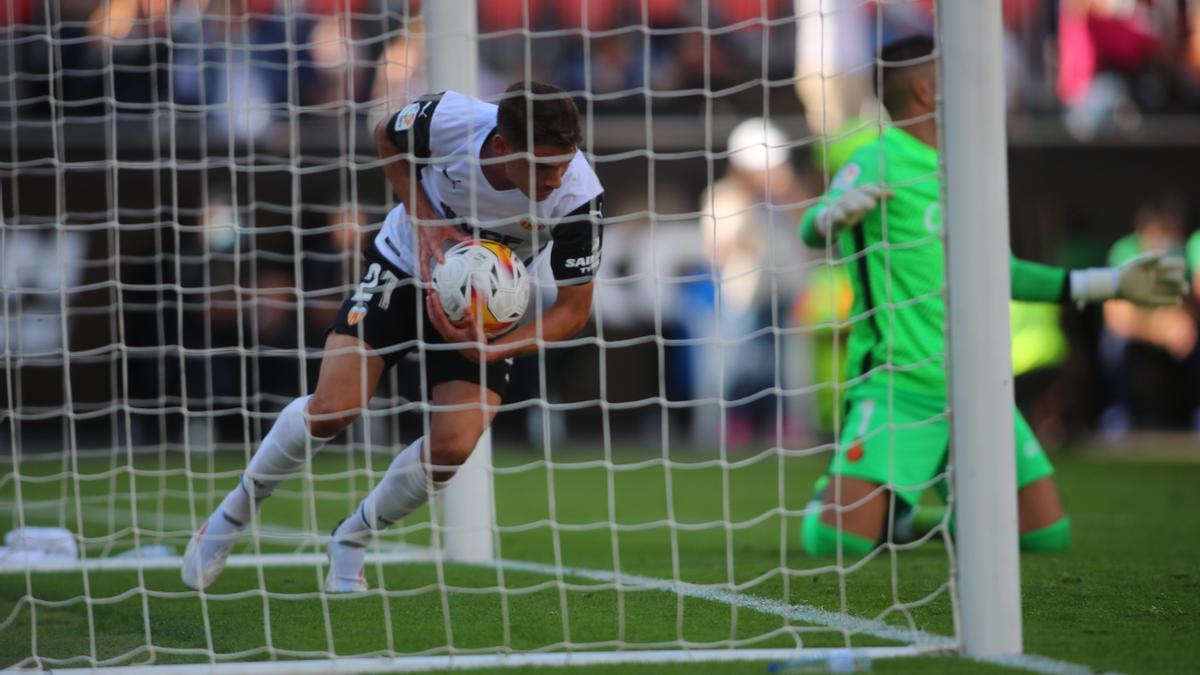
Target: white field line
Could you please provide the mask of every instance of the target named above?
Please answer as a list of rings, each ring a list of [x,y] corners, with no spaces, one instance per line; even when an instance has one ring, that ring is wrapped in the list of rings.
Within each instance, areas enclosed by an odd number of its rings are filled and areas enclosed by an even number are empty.
[[[1034,654],[1022,654],[1013,656],[977,657],[972,660],[1013,668],[1018,668],[1038,673],[1042,673],[1050,675],[1093,675],[1098,672],[1086,666],[1070,662],[1057,660]],[[1105,675],[1122,675],[1117,671],[1103,671]]]
[[[66,560],[37,557],[28,558],[19,552],[0,556],[0,574],[24,573],[28,567],[30,572],[62,572],[82,570],[95,571],[118,571],[180,569],[182,565],[182,556],[163,556],[92,558],[81,560]],[[226,568],[246,568],[324,565],[327,559],[326,553],[313,553],[262,554],[240,554],[228,556]],[[367,554],[367,563],[402,564],[429,563],[437,558],[430,549],[422,547],[398,545],[393,549]]]
[[[625,573],[617,574],[609,570],[563,567],[561,571],[562,576],[583,578],[591,581],[616,584],[629,590],[655,590],[737,607],[800,622],[824,626],[835,630],[867,635],[887,640],[936,649],[954,649],[957,645],[953,639],[928,633],[917,629],[906,629],[873,619],[864,619],[801,604],[793,604],[730,591],[719,586],[702,585]],[[481,565],[553,576],[558,574],[558,568],[546,564],[518,561],[503,560]]]
[[[140,569],[167,569],[180,567],[182,558],[177,556],[138,556],[131,550],[120,556],[66,560],[41,557],[28,557],[19,552],[0,552],[0,574],[32,572],[59,572],[84,569],[91,571],[124,571]],[[230,555],[226,567],[245,568],[256,568],[260,566],[299,566],[323,563],[327,558],[323,552],[254,555],[253,554]],[[311,544],[323,549],[328,535],[279,524],[261,523],[256,532],[261,543],[288,545]],[[380,544],[377,551],[368,555],[368,561],[391,564],[429,562],[435,557],[429,548],[398,543],[394,544]],[[111,523],[133,527],[133,518],[127,509],[117,509],[111,514],[105,510],[84,509],[84,519],[90,522]],[[165,526],[184,532],[194,530],[191,516],[172,512],[138,519],[139,528],[160,519]]]
[[[505,667],[579,667],[592,665],[645,664],[693,664],[713,662],[787,661],[802,657],[817,659],[845,660],[859,654],[875,659],[913,656],[912,647],[872,647],[852,649],[735,649],[616,651],[486,654],[446,656],[424,656],[275,661],[237,663],[128,666],[119,669],[123,675],[265,675],[269,673],[298,673],[424,672]],[[96,675],[97,668],[53,668],[54,674]]]
[[[802,604],[794,604],[731,591],[725,588],[598,569],[568,567],[558,568],[549,564],[511,560],[497,561],[466,564],[553,576],[559,575],[618,585],[629,591],[654,590],[722,604],[849,633],[866,635],[904,644],[904,648],[865,648],[900,650],[892,656],[947,652],[958,648],[953,638],[891,625],[881,620],[856,617]],[[557,654],[516,654],[366,659],[342,659],[313,662],[320,672],[409,672],[427,669],[471,669],[487,667],[545,665],[583,665],[587,663],[688,663],[696,659],[641,661],[632,658],[655,652],[594,652]],[[86,568],[90,570],[177,569],[182,565],[182,557],[102,558],[63,562],[29,561],[17,555],[0,560],[0,573],[64,571]],[[1086,666],[1035,655],[980,657],[974,660],[1051,675],[1087,675],[1096,672]],[[295,553],[291,554],[231,555],[227,567],[300,566],[324,564],[324,553]],[[370,552],[367,563],[404,564],[430,563],[441,557],[440,552],[421,547],[398,545],[395,549]],[[262,540],[303,541],[325,541],[322,535],[276,524],[259,535]],[[178,670],[178,675],[195,672],[214,673],[261,673],[267,671],[248,668],[251,664],[203,664],[201,670]],[[682,653],[717,654],[788,651],[794,657],[798,650],[702,650]],[[164,521],[189,530],[192,518],[180,514],[162,514]],[[780,655],[743,659],[736,656],[713,656],[707,660],[766,660],[788,658]],[[347,670],[328,665],[359,661],[358,665]],[[299,672],[297,665],[304,662],[288,661],[284,671]],[[107,521],[108,514],[87,510],[85,514]],[[161,673],[168,666],[147,666]],[[409,661],[425,663],[419,667],[408,667]],[[117,510],[127,522],[132,520],[129,514]],[[192,668],[197,666],[171,666],[170,668]],[[595,661],[581,660],[585,657],[602,659]],[[810,654],[823,650],[805,649]],[[567,658],[562,664],[554,658]],[[677,654],[681,652],[667,651],[662,654]],[[77,672],[96,672],[89,668]],[[74,671],[55,669],[57,673]],[[257,664],[265,668],[270,662]]]
[[[317,542],[323,544],[326,537],[320,534],[285,525],[266,523],[259,523],[258,536],[263,542],[287,544],[310,543]],[[177,531],[187,532],[192,531],[200,525],[209,514],[205,512],[198,513],[196,523],[189,515],[172,512],[150,515],[140,515],[137,523],[138,527],[144,529],[161,521],[164,526]],[[106,524],[110,522],[116,525],[130,527],[134,526],[134,519],[127,505],[109,511],[107,508],[86,508],[82,510],[85,521]],[[43,510],[58,510],[57,504],[41,503],[36,507],[26,504],[23,509],[27,514]],[[6,513],[6,518],[13,513],[12,508],[0,508],[0,513]]]
[[[628,591],[659,591],[735,607],[826,628],[902,643],[905,647],[877,648],[855,648],[852,652],[880,658],[953,652],[957,646],[956,640],[917,629],[905,629],[877,619],[865,619],[802,604],[794,604],[730,591],[724,588],[596,569],[565,567],[523,561],[502,560],[475,565],[552,576],[564,576],[617,585]],[[610,664],[683,663],[709,661],[779,660],[796,657],[800,650],[737,650],[666,651],[655,657],[656,652],[603,652],[538,654],[515,654],[330,660],[248,664],[199,664],[187,666],[149,666],[122,672],[162,672],[180,675],[209,672],[224,675],[235,673],[258,674],[268,672],[272,666],[285,672],[411,672],[429,669],[468,669],[511,666],[574,666],[605,663]],[[141,565],[145,569],[176,569],[182,564],[179,557],[96,559],[56,564],[38,562],[32,571],[58,571],[85,568],[92,570],[129,570]],[[1021,655],[1001,657],[982,657],[974,660],[1050,675],[1088,675],[1095,672],[1086,666],[1035,655]],[[228,567],[319,565],[326,560],[322,553],[230,556]],[[437,551],[408,546],[400,550],[369,553],[368,563],[407,564],[429,563],[438,559]],[[26,566],[11,564],[0,566],[0,573],[24,571]],[[803,653],[820,657],[830,650],[804,648]],[[55,668],[55,672],[96,672],[91,669],[67,670]]]
[[[287,525],[279,525],[264,522],[258,526],[258,535],[264,542],[293,544],[301,542],[325,542],[325,536]],[[195,530],[210,515],[206,512],[197,514],[198,521],[192,523],[192,516],[180,513],[169,512],[160,514],[139,514],[138,527],[144,528],[161,520],[163,525],[177,531],[188,532]],[[127,503],[125,507],[113,509],[111,514],[107,508],[83,508],[83,519],[98,524],[107,524],[111,521],[116,525],[133,526],[133,517]],[[26,513],[35,513],[39,510],[59,510],[58,504],[45,502],[36,504],[26,504],[21,508]],[[6,513],[6,520],[12,513],[12,508],[0,508],[0,513]]]
[[[835,630],[867,635],[916,647],[917,653],[944,652],[958,648],[955,639],[915,629],[906,629],[875,619],[865,619],[801,604],[795,604],[738,593],[716,586],[707,586],[624,573],[619,575],[612,571],[569,567],[562,567],[562,576],[577,577],[604,583],[618,583],[632,590],[657,590],[734,606],[795,621],[828,627]],[[975,660],[1051,675],[1089,675],[1096,672],[1086,666],[1035,655],[1021,655],[1000,657],[980,657]],[[519,561],[502,560],[481,565],[555,576],[560,570],[552,565]]]

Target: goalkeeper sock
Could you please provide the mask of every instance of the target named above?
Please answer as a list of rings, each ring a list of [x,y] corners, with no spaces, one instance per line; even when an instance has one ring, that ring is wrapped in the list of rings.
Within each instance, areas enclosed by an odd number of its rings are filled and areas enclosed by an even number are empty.
[[[807,553],[812,556],[827,556],[836,554],[840,537],[842,549],[846,555],[857,558],[865,556],[875,549],[876,544],[867,538],[844,531],[839,532],[837,528],[824,523],[820,521],[821,511],[811,508],[809,512],[805,517],[802,529],[802,543]]]
[[[1021,551],[1040,552],[1064,552],[1069,548],[1071,536],[1070,522],[1069,518],[1064,517],[1055,523],[1039,529],[1021,534],[1019,538],[1020,547]]]
[[[432,481],[421,460],[424,437],[416,440],[396,456],[385,475],[349,518],[342,522],[333,534],[336,541],[348,541],[354,544],[365,545],[373,538],[374,532],[384,530],[425,504],[433,493],[439,492],[445,483]]]
[[[311,395],[298,398],[285,407],[251,459],[237,487],[222,502],[221,509],[226,517],[243,524],[249,521],[252,515],[281,482],[301,468],[306,462],[305,445],[310,442],[313,455],[330,439],[312,436],[309,432],[306,420],[306,409]]]

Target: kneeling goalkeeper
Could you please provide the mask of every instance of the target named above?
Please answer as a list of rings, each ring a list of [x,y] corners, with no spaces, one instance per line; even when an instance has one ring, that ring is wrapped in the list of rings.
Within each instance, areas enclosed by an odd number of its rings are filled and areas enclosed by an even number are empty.
[[[923,490],[933,484],[945,498],[946,482],[937,478],[945,467],[948,451],[944,324],[944,248],[941,234],[940,193],[936,107],[937,74],[933,39],[915,36],[884,47],[881,97],[895,124],[875,142],[859,150],[837,174],[821,204],[807,211],[800,232],[805,243],[817,249],[834,243],[850,267],[855,296],[847,357],[847,406],[838,448],[803,523],[802,540],[809,555],[829,555],[840,545],[848,555],[865,556],[883,539],[906,540],[900,526],[887,533],[889,507],[894,494],[897,524],[913,513]],[[1090,303],[1119,298],[1150,306],[1179,303],[1187,291],[1183,261],[1151,253],[1119,267],[1070,271],[1015,259],[1011,260],[1012,298],[1027,301]],[[1022,550],[1062,551],[1069,545],[1071,531],[1052,478],[1053,468],[1025,419],[1016,411],[1015,427],[1020,543]]]

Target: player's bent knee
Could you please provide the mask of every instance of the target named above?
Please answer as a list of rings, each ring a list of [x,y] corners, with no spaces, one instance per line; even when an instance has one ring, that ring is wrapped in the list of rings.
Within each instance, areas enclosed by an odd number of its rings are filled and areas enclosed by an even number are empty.
[[[435,467],[457,467],[465,463],[472,453],[478,441],[478,435],[466,433],[459,433],[436,437],[430,443],[430,456],[431,464]]]
[[[836,554],[840,545],[844,555],[852,557],[864,557],[876,548],[876,543],[868,539],[843,530],[839,531],[836,527],[821,522],[820,512],[815,510],[806,514],[802,527],[802,544],[806,552],[812,556],[831,556]]]
[[[1054,523],[1042,528],[1021,534],[1019,539],[1021,551],[1038,552],[1064,552],[1069,548],[1071,537],[1071,530],[1069,518],[1064,517]]]
[[[314,395],[310,401],[307,410],[310,434],[318,438],[330,438],[338,434],[361,416],[361,408],[335,405],[331,403],[326,399]]]

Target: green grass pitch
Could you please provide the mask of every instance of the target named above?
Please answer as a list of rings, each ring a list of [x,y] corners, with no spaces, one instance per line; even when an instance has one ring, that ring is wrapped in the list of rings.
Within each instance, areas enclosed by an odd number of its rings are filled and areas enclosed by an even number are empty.
[[[59,658],[92,654],[102,659],[133,653],[132,662],[174,663],[206,660],[207,651],[250,659],[270,658],[270,650],[316,655],[437,652],[450,643],[458,650],[563,648],[564,644],[600,649],[686,640],[698,645],[771,647],[897,644],[877,637],[854,635],[730,604],[654,590],[591,588],[597,581],[567,576],[572,589],[562,591],[552,575],[507,569],[503,573],[504,595],[495,592],[501,573],[490,567],[413,563],[368,567],[369,582],[388,593],[323,599],[315,594],[323,569],[309,566],[228,569],[203,602],[183,587],[175,570],[0,574],[0,668],[32,656]],[[798,551],[798,521],[771,509],[802,509],[824,460],[767,458],[728,471],[697,463],[712,458],[680,453],[673,469],[638,465],[647,455],[618,455],[611,482],[597,452],[562,453],[548,473],[537,456],[500,450],[496,481],[501,555],[506,559],[611,571],[617,563],[625,573],[704,584],[746,583],[745,595],[836,611],[945,636],[952,635],[946,551],[938,542],[894,556],[885,554],[844,577]],[[1074,528],[1074,546],[1067,554],[1022,556],[1026,652],[1101,669],[1141,673],[1186,673],[1200,670],[1200,463],[1141,462],[1068,456],[1057,458],[1058,478]],[[136,513],[143,544],[166,543],[182,550],[193,513],[202,520],[243,464],[237,456],[212,456],[137,459],[131,473],[124,458],[79,461],[79,481],[59,477],[63,463],[24,461],[19,481],[8,465],[0,487],[0,505],[10,518],[18,485],[29,524],[64,524],[89,536],[89,556],[117,554],[133,545],[132,515]],[[369,488],[362,456],[321,455],[311,483],[288,483],[263,509],[263,524],[296,532],[328,532]],[[1002,672],[1004,668],[949,658],[912,658],[876,662],[876,673]],[[429,544],[429,514],[421,511],[382,543]],[[763,664],[656,667],[660,672],[767,672]],[[317,550],[311,545],[265,538],[257,544],[264,552]],[[619,533],[602,524],[612,520],[635,527]],[[389,458],[375,455],[371,470],[385,470]],[[85,582],[96,604],[82,603]],[[898,601],[913,608],[887,612]],[[597,666],[585,672],[619,672]],[[665,526],[670,514],[681,527]]]

